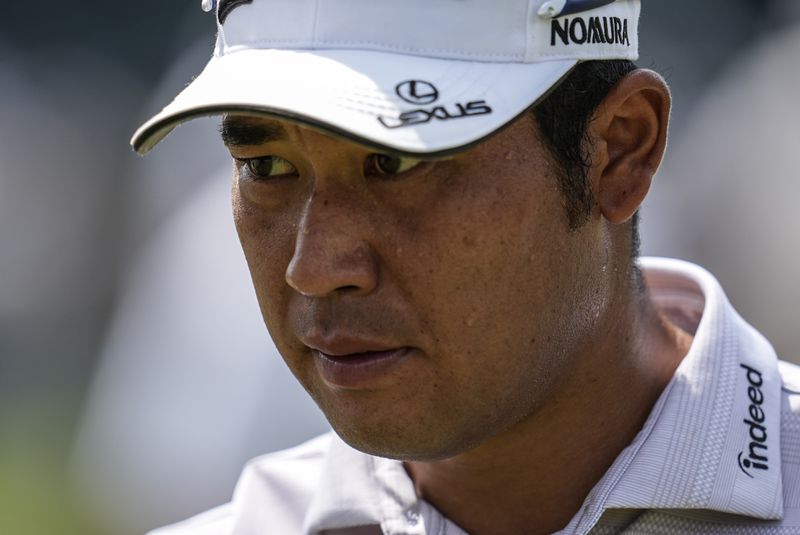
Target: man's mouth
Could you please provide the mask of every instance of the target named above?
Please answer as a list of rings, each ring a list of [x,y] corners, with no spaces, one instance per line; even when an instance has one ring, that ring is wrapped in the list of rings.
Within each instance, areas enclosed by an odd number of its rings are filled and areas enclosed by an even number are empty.
[[[391,382],[393,373],[415,350],[408,346],[395,346],[352,339],[339,338],[327,340],[323,343],[313,343],[308,346],[314,358],[315,365],[323,380],[334,388],[349,390],[368,390],[377,389]]]

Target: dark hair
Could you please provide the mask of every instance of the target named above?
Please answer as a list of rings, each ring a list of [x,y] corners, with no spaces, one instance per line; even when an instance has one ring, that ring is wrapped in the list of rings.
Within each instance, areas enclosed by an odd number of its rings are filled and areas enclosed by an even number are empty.
[[[566,212],[571,229],[577,229],[587,221],[593,205],[592,193],[587,180],[587,173],[591,164],[589,150],[591,142],[587,134],[587,128],[597,107],[617,83],[636,68],[635,64],[626,60],[597,60],[583,62],[577,65],[551,93],[533,107],[532,111],[547,147],[558,166],[558,186],[564,198]],[[632,223],[632,257],[639,256],[638,212]]]

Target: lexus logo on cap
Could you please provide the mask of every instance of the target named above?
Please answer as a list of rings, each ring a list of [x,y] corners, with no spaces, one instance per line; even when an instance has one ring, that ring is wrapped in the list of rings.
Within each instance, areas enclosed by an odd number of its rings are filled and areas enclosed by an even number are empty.
[[[396,88],[397,95],[406,102],[417,105],[426,105],[431,104],[437,101],[439,97],[439,93],[435,86],[429,82],[418,80],[411,80],[400,83]]]

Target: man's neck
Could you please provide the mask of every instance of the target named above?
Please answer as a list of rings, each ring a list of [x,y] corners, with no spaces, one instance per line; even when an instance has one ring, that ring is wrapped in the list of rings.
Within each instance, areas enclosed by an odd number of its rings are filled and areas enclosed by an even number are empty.
[[[632,301],[625,314],[609,317],[601,336],[584,347],[580,367],[558,391],[547,405],[513,428],[470,451],[450,459],[432,462],[407,462],[406,468],[414,481],[418,494],[472,535],[490,535],[514,533],[539,534],[551,533],[565,527],[581,507],[586,496],[642,427],[653,406],[691,344],[691,337],[664,321],[644,295]]]

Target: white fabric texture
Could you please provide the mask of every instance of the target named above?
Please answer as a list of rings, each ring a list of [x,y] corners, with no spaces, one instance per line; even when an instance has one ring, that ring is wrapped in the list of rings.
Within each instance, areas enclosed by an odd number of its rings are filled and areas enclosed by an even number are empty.
[[[735,313],[716,280],[702,268],[681,261],[645,258],[642,262],[652,299],[673,322],[694,334],[694,342],[636,438],[620,455],[588,496],[579,512],[559,535],[586,534],[800,534],[800,367],[780,362],[767,341]],[[230,505],[203,516],[157,531],[152,535],[265,535],[269,534],[390,535],[466,535],[461,529],[415,495],[413,484],[400,462],[366,455],[349,447],[330,433],[291,450],[258,458],[246,467]]]

